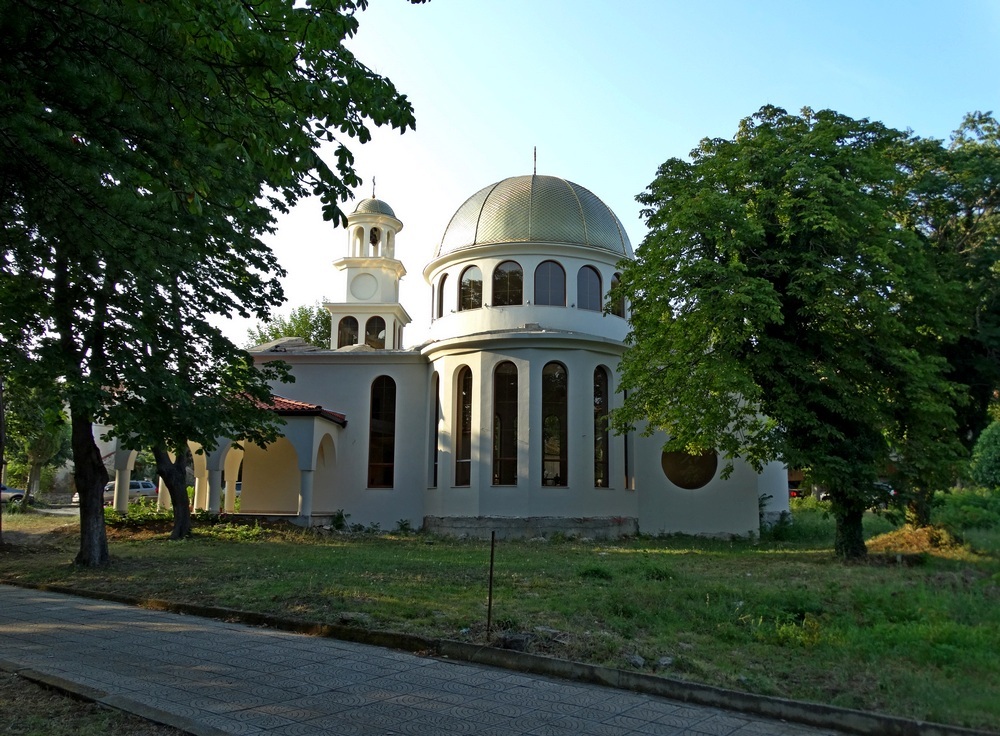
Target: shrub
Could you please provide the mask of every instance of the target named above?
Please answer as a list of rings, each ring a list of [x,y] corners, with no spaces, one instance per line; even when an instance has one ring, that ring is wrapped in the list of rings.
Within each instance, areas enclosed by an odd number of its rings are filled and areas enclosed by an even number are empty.
[[[991,488],[1000,488],[1000,421],[994,421],[982,432],[973,449],[970,470],[971,476],[976,483]]]
[[[985,488],[967,489],[938,495],[940,503],[933,511],[934,521],[955,533],[960,533],[974,529],[1000,529],[1000,490]]]

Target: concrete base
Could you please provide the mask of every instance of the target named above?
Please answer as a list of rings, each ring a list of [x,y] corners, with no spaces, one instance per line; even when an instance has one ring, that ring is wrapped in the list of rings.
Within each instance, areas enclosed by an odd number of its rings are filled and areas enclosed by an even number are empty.
[[[571,538],[614,539],[638,535],[638,520],[633,517],[601,517],[579,518],[555,517],[450,517],[424,516],[423,530],[429,533],[453,537],[468,537],[488,540],[494,530],[498,539],[520,539],[552,536],[557,534]]]

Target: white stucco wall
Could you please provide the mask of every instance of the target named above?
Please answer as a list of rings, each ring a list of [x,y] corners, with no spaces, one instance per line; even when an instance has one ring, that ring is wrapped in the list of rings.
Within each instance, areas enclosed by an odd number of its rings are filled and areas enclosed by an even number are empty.
[[[635,470],[639,499],[640,532],[649,534],[682,533],[701,535],[735,535],[742,536],[759,531],[758,476],[747,463],[737,461],[730,479],[722,480],[721,475],[725,462],[721,457],[714,479],[702,488],[690,490],[677,487],[667,479],[661,465],[662,449],[666,437],[659,432],[649,437],[635,435]]]
[[[420,526],[423,516],[423,497],[427,475],[426,431],[428,366],[419,354],[398,351],[343,352],[330,352],[276,355],[293,366],[296,383],[275,385],[274,391],[281,396],[318,405],[347,417],[347,427],[331,426],[329,443],[317,442],[315,459],[319,461],[313,479],[313,514],[319,516],[341,510],[350,515],[349,522],[367,525],[377,523],[384,529],[394,529],[398,520],[407,519],[415,528]],[[381,374],[392,378],[396,385],[396,427],[393,488],[367,488],[371,384]],[[244,501],[241,507],[248,512],[251,507]]]

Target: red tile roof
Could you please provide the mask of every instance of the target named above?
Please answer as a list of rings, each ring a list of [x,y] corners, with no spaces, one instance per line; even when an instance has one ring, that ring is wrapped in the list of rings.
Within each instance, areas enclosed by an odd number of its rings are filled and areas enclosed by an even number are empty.
[[[270,404],[263,404],[264,407],[270,409],[280,416],[320,416],[343,427],[347,426],[347,420],[344,414],[323,409],[321,405],[313,404],[290,399],[276,395],[272,395]]]

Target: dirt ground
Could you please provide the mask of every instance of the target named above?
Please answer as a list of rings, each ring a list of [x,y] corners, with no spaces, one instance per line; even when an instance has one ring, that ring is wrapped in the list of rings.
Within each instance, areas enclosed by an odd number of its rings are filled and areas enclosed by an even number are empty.
[[[59,692],[45,688],[8,672],[0,672],[0,734],[19,736],[182,736],[182,731],[152,723],[140,717],[79,700]]]

